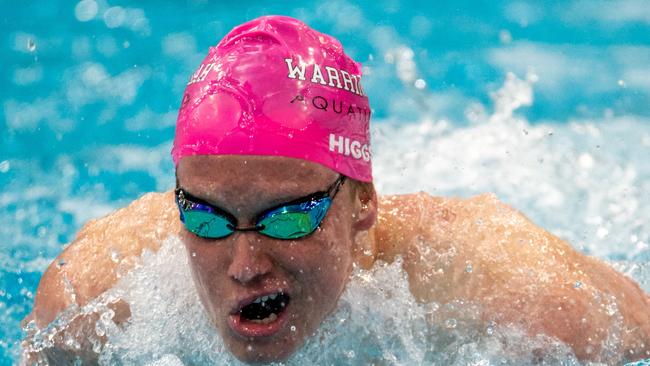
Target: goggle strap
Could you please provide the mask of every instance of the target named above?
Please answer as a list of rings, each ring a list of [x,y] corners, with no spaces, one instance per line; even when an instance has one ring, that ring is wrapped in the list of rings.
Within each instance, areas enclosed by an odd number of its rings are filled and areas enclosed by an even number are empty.
[[[332,200],[334,197],[338,192],[341,186],[345,180],[347,176],[341,175],[340,176],[328,192],[328,195]]]

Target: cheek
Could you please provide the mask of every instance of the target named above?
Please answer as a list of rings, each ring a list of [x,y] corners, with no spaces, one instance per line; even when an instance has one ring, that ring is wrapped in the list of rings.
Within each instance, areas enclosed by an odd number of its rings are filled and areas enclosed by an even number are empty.
[[[282,255],[276,255],[276,259],[282,258],[283,262],[281,265],[289,271],[307,291],[312,291],[318,293],[312,297],[327,297],[328,299],[337,298],[343,289],[351,271],[352,264],[351,243],[346,236],[331,232],[327,233],[322,230],[308,240],[291,242]]]
[[[180,234],[183,241],[187,252],[189,264],[197,291],[203,303],[206,308],[211,308],[210,304],[218,297],[212,295],[219,292],[219,286],[223,281],[219,280],[225,277],[225,268],[228,268],[224,264],[219,262],[220,258],[224,258],[224,255],[219,253],[224,249],[217,246],[208,245],[189,233]]]

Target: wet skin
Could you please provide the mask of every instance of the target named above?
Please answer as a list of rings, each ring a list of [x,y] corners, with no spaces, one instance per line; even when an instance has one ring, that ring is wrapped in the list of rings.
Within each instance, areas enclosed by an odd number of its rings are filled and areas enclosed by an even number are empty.
[[[317,329],[324,317],[334,309],[352,270],[355,236],[358,232],[369,229],[374,220],[374,204],[362,204],[351,182],[346,182],[341,188],[319,228],[313,234],[294,240],[282,240],[267,237],[255,232],[237,232],[223,239],[204,239],[182,229],[180,235],[186,247],[195,284],[208,315],[231,352],[242,361],[257,362],[283,359],[290,355]],[[291,159],[275,159],[266,157],[214,156],[195,156],[182,159],[177,169],[178,184],[186,191],[235,215],[240,226],[253,226],[256,215],[271,207],[326,189],[337,179],[338,174],[319,165]],[[289,295],[291,300],[270,335],[252,336],[239,332],[230,319],[239,310],[241,303],[249,303],[253,298],[280,291]]]

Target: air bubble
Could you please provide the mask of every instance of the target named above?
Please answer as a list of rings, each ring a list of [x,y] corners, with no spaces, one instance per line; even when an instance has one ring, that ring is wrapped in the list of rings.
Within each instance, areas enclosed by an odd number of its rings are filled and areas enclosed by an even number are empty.
[[[582,287],[582,282],[578,280],[579,281],[575,281],[573,286],[574,286],[575,289],[578,289]]]
[[[291,331],[294,332],[296,331],[296,326],[292,325],[290,328]]]

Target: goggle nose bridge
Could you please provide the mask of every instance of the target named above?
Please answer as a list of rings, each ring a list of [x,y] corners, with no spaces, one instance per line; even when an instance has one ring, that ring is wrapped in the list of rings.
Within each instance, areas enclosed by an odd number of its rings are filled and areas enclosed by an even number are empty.
[[[245,232],[249,231],[258,232],[265,229],[265,227],[264,225],[260,225],[244,227],[236,227],[232,225],[228,224],[227,227],[234,231],[240,231]]]

